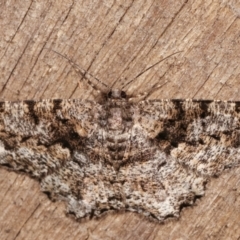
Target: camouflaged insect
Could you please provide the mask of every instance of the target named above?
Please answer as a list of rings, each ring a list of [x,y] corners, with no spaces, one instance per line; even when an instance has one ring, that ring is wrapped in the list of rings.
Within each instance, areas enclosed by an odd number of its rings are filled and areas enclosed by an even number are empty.
[[[0,102],[0,164],[14,170],[21,170],[38,179],[41,183],[41,191],[49,193],[51,199],[64,200],[67,204],[67,211],[74,214],[78,218],[98,216],[109,210],[122,210],[135,211],[158,221],[162,221],[170,216],[178,217],[182,205],[191,205],[196,198],[203,195],[206,182],[212,176],[219,175],[224,169],[240,165],[240,102],[220,101],[182,100],[143,100],[131,98],[122,90],[113,88],[106,91],[99,91],[102,97],[98,102],[77,99],[10,102]],[[95,85],[88,81],[91,86],[96,89]]]

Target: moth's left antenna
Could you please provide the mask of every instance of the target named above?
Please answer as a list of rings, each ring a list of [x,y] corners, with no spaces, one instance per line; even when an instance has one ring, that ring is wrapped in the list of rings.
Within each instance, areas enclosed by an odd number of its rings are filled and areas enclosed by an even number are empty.
[[[93,89],[99,92],[102,92],[98,89],[97,85],[92,82],[86,75],[88,75],[94,79],[103,86],[107,88],[109,91],[109,87],[103,82],[99,79],[94,76],[85,70],[81,68],[80,67],[80,66],[75,63],[69,58],[58,52],[54,50],[49,48],[44,48],[46,49],[50,49],[48,50],[52,51],[60,56],[64,58],[70,63],[77,73],[81,73],[80,74],[87,82]]]

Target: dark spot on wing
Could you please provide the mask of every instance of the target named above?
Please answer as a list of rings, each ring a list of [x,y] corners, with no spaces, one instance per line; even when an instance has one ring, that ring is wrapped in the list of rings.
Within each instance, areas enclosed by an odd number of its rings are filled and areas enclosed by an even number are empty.
[[[23,102],[28,106],[29,112],[30,113],[28,113],[31,118],[33,119],[35,124],[38,125],[39,123],[39,118],[35,112],[34,107],[36,103],[35,101],[31,100],[27,100]]]
[[[209,100],[205,100],[203,101],[199,101],[199,106],[201,110],[200,118],[204,118],[208,116],[210,113],[208,110],[209,109],[209,105],[214,101]]]
[[[62,104],[61,106],[62,100],[60,99],[54,99],[53,102],[53,106],[54,104],[53,109],[53,113],[56,113],[57,110],[61,110],[62,108]]]
[[[0,102],[0,112],[4,112],[5,108],[5,103],[4,102]]]

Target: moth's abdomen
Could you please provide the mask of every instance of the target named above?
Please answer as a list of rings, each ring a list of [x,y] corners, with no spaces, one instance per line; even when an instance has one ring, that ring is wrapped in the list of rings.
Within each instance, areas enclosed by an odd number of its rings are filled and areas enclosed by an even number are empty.
[[[111,130],[111,134],[109,133],[107,133],[105,144],[105,155],[107,159],[108,157],[108,161],[114,162],[115,161],[123,161],[128,150],[129,146],[129,144],[130,134],[127,132],[123,134],[119,134],[113,135],[114,132],[116,133],[116,131],[112,131]]]

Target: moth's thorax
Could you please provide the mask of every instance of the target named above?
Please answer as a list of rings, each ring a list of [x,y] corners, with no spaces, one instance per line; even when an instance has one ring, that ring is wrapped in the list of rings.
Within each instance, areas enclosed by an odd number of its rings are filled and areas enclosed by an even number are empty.
[[[124,132],[129,130],[133,123],[132,121],[133,113],[133,108],[131,104],[129,104],[128,100],[124,98],[109,98],[104,107],[105,111],[105,116],[104,116],[106,120],[106,130],[109,131],[117,131]]]
[[[114,166],[118,165],[118,166],[124,162],[128,161],[129,156],[131,155],[129,147],[130,146],[131,130],[133,126],[133,110],[134,106],[129,103],[127,99],[120,96],[121,92],[122,91],[117,90],[111,91],[111,95],[103,105],[103,110],[99,115],[99,123],[100,129],[99,135],[101,135],[97,144],[97,150],[102,156],[105,160]]]
[[[124,129],[123,121],[122,112],[120,108],[111,108],[110,111],[110,115],[107,120],[108,125],[108,129],[111,130],[120,130]]]

